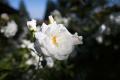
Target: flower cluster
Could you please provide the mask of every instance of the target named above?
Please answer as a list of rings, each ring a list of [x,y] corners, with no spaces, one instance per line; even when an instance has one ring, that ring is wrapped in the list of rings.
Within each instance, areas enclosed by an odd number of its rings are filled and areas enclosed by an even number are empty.
[[[55,10],[51,12],[51,15],[53,15],[56,22],[58,23],[62,23],[63,24],[67,27],[69,23],[70,19],[69,17],[62,17],[61,13],[59,12],[61,11]]]
[[[8,14],[4,13],[2,15],[1,13],[1,18],[7,21],[8,19],[9,21],[9,17]]]
[[[0,32],[4,34],[4,36],[6,36],[8,38],[15,36],[17,32],[18,28],[17,23],[16,25],[15,21],[11,20],[13,21],[8,22],[7,25],[8,26],[3,26],[0,31]]]
[[[43,58],[43,56],[38,56],[37,53],[34,48],[34,43],[33,43],[30,41],[26,39],[25,39],[21,41],[23,42],[22,43],[20,47],[21,48],[26,48],[30,50],[30,55],[26,54],[25,53],[24,57],[27,58],[26,64],[29,65],[34,65],[37,69],[39,64],[39,68],[43,68],[43,62],[46,62],[46,66],[51,67],[53,67],[54,63],[52,58],[51,57],[47,57]],[[31,54],[32,57],[30,57]]]
[[[5,25],[0,25],[0,33],[2,33],[5,37],[10,38],[15,36],[18,30],[18,26],[14,20],[8,20],[10,19],[8,14],[5,13],[1,14],[0,19],[3,19],[1,20],[2,24],[3,24]]]
[[[50,24],[46,25],[47,24],[43,23],[40,29],[41,30],[37,30],[36,26],[36,22],[35,20],[29,21],[27,23],[28,26],[31,31],[34,31],[34,37],[35,39],[34,46],[37,53],[46,57],[51,57],[52,59],[63,60],[67,59],[72,51],[73,51],[75,45],[80,44],[82,44],[82,36],[78,36],[78,34],[76,33],[73,35],[69,32],[63,24],[57,24],[56,21],[55,22],[52,16],[49,16],[49,18]]]

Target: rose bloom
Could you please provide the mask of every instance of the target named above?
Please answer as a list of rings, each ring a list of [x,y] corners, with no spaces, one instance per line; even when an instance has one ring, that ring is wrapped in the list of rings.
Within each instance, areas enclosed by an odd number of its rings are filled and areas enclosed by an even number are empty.
[[[4,36],[8,37],[6,38],[14,37],[16,34],[18,30],[18,27],[16,23],[14,22],[16,21],[11,20],[13,21],[8,22],[7,25],[1,28],[0,32],[4,34]]]
[[[40,30],[38,32],[36,29],[32,29],[37,31],[35,33],[34,31],[35,39],[36,39],[35,43],[35,47],[36,51],[40,53],[41,50],[42,52],[45,56],[51,57],[58,60],[62,60],[67,59],[70,54],[73,50],[75,46],[75,45],[80,44],[82,44],[82,36],[78,36],[76,32],[73,36],[68,30],[67,30],[65,26],[61,24],[57,24],[56,21],[55,22],[52,16],[49,16],[50,24],[48,25],[47,26],[44,22],[42,25]]]

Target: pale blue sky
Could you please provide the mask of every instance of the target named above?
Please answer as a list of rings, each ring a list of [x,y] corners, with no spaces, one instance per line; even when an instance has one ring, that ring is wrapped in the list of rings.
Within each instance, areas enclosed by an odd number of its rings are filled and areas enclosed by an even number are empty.
[[[47,0],[23,0],[26,6],[27,10],[28,11],[30,16],[32,17],[30,18],[34,18],[37,19],[35,18],[39,19],[43,19],[45,13]],[[16,9],[20,8],[19,7],[20,0],[9,0],[11,6],[15,8]],[[108,0],[108,5],[111,6],[115,4],[120,5],[120,0]],[[55,2],[58,0],[51,0]]]
[[[47,0],[23,0],[26,6],[27,10],[29,13],[32,19],[33,18],[42,19],[44,15],[46,7]],[[15,9],[19,9],[19,6],[20,0],[9,0],[11,6],[15,8]]]
[[[109,6],[113,6],[115,4],[120,6],[120,0],[108,0],[109,4]]]

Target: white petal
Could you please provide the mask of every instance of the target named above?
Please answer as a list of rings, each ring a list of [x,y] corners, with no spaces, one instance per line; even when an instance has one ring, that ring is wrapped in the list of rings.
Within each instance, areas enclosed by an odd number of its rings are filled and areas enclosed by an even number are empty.
[[[59,28],[57,24],[55,23],[51,24],[49,24],[48,27],[50,28],[48,33],[51,34],[57,34],[54,32],[59,32],[58,28]]]
[[[49,27],[48,28],[48,24],[47,26],[44,22],[41,27],[42,31],[40,31],[44,33],[47,32]]]
[[[46,59],[47,63],[47,66],[51,68],[54,66],[54,62],[52,58],[51,57],[47,57]]]
[[[51,24],[55,22],[55,21],[52,16],[49,16],[49,20]]]
[[[40,32],[35,32],[35,38],[38,39],[39,43],[40,45],[45,38],[47,36],[43,33],[39,31]]]
[[[47,50],[43,47],[41,47],[41,49],[44,55],[49,56],[50,56],[50,55]]]
[[[73,45],[82,44],[83,42],[82,41],[83,37],[82,36],[78,36],[78,33],[76,33],[72,36],[73,40]]]
[[[37,30],[36,25],[36,20],[33,19],[32,21],[27,21],[27,25],[30,30],[32,30],[36,31]]]
[[[67,59],[69,55],[54,55],[54,58],[58,60],[63,60]]]

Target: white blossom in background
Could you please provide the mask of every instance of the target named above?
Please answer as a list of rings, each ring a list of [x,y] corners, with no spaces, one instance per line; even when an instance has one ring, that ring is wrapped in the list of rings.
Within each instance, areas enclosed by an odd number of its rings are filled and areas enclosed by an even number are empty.
[[[120,24],[120,15],[118,16],[117,16],[115,20],[116,22],[116,23]]]
[[[103,41],[103,37],[101,36],[97,36],[96,39],[97,42],[101,44]]]
[[[51,12],[51,15],[53,15],[55,20],[57,23],[61,23],[65,25],[67,27],[69,23],[69,20],[71,19],[64,17],[62,17],[61,13],[57,10],[53,10],[55,11]]]
[[[42,60],[43,62],[44,60],[42,56],[40,57],[36,54],[37,53],[32,52],[31,51],[32,57],[27,60],[26,63],[28,65],[33,65],[37,68],[35,69],[42,68],[43,68]],[[50,57],[45,57],[46,65],[47,67],[52,68],[54,66],[54,62],[52,58]],[[40,58],[40,60],[38,59]],[[38,66],[39,64],[39,68]]]
[[[114,20],[115,17],[111,14],[109,17],[111,20]]]
[[[34,43],[33,43],[29,40],[24,39],[23,38],[22,43],[20,47],[23,48],[34,49]]]
[[[7,13],[2,13],[1,16],[1,18],[5,20],[9,20],[9,17]]]
[[[28,21],[27,24],[27,25],[31,31],[36,31],[37,30],[36,25],[36,20],[33,19],[32,21]]]
[[[21,48],[26,48],[30,50],[30,53],[32,57],[31,57],[30,58],[28,57],[29,55],[28,54],[25,55],[25,58],[29,59],[26,62],[27,65],[34,65],[37,68],[37,66],[39,65],[39,68],[42,68],[42,66],[41,63],[39,62],[39,56],[36,54],[36,51],[34,50],[34,43],[32,43],[31,41],[27,40],[26,39],[22,40],[22,44],[20,45]],[[43,60],[42,57],[40,57],[41,62]],[[38,64],[39,63],[39,64]]]
[[[36,53],[35,52],[34,47],[34,43],[31,42],[31,41],[24,39],[23,41],[22,39],[22,44],[19,46],[22,48],[27,48],[31,50],[30,54],[34,57],[36,58],[37,61],[39,59],[36,57],[38,57]]]
[[[2,33],[7,37],[9,37],[7,38],[15,36],[16,33],[18,29],[17,23],[16,25],[15,21],[11,20],[13,21],[8,22],[7,25],[8,26],[3,26],[0,31],[2,32],[0,33]]]
[[[100,32],[103,33],[106,29],[106,25],[104,24],[102,24],[100,28]]]
[[[37,70],[39,64],[39,68],[43,68],[42,63],[41,65],[42,57],[40,57],[35,53],[34,53],[32,50],[30,54],[33,56],[27,60],[26,63],[28,65],[34,65],[36,68]],[[39,58],[40,58],[40,62],[39,63]]]
[[[43,25],[41,27],[40,31],[37,31],[37,29],[35,33],[34,31],[35,38],[38,42],[36,43],[40,45],[41,46],[37,48],[41,48],[38,50],[41,50],[43,52],[44,56],[49,57],[51,57],[58,60],[62,60],[67,59],[70,54],[73,50],[75,45],[82,44],[82,36],[78,36],[78,34],[76,33],[73,35],[69,32],[63,24],[57,24],[56,21],[55,22],[52,16],[49,16],[49,18],[50,24],[48,25],[47,26],[44,22]],[[32,28],[32,25],[28,25],[28,27],[31,26]],[[33,28],[35,28],[34,25]],[[32,21],[31,23],[33,23]]]
[[[103,34],[107,32],[107,28],[105,24],[102,24],[99,28],[99,32],[98,30],[97,34],[95,38],[98,43],[101,44],[103,43]]]
[[[36,68],[37,70],[38,66],[38,64],[40,69],[43,68],[41,60],[42,61],[43,61],[43,57],[41,55],[41,57],[37,55],[37,53],[34,48],[34,43],[33,43],[30,41],[25,39],[21,41],[23,42],[22,43],[20,47],[22,48],[26,48],[30,50],[30,53],[32,57],[29,58],[29,55],[27,54],[26,53],[24,57],[28,59],[26,62],[27,65],[34,65]],[[51,68],[53,67],[54,63],[52,58],[48,57],[45,58],[47,64],[46,65]],[[39,63],[39,59],[40,57],[40,61]]]
[[[54,66],[54,62],[52,58],[50,57],[46,57],[47,66],[51,68]]]
[[[116,23],[120,25],[120,17],[119,13],[117,14],[112,14],[109,16],[110,20],[115,22]]]

